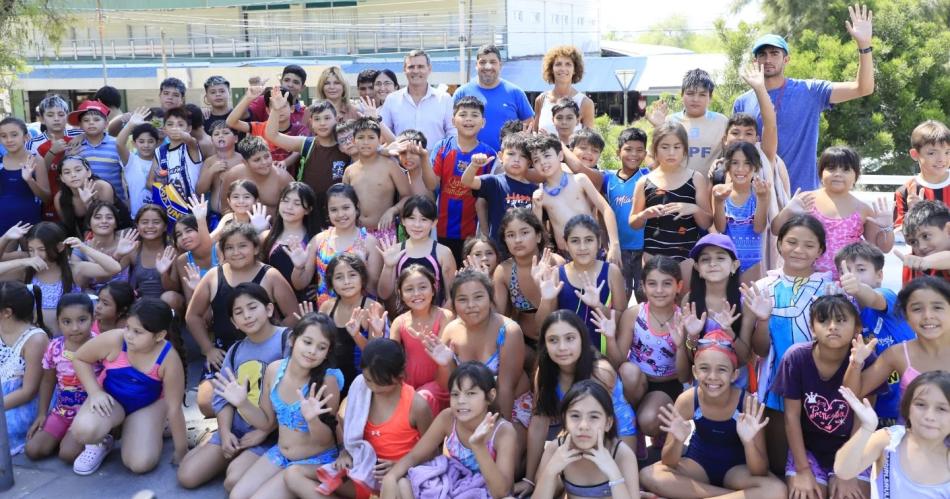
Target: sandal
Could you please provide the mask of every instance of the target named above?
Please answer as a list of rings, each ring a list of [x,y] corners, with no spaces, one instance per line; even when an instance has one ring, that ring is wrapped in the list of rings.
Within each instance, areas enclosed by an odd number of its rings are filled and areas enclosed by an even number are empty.
[[[114,439],[111,435],[107,435],[100,443],[91,445],[86,445],[84,450],[75,460],[73,466],[73,471],[77,474],[82,476],[91,475],[97,471],[108,454],[112,449],[114,445]]]

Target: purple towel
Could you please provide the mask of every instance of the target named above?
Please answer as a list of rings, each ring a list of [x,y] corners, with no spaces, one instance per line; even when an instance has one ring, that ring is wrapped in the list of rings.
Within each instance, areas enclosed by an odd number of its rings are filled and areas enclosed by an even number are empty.
[[[473,473],[456,459],[447,457],[443,455],[410,469],[407,475],[411,483],[414,497],[418,499],[490,499],[493,497],[489,493],[483,477],[480,473]]]

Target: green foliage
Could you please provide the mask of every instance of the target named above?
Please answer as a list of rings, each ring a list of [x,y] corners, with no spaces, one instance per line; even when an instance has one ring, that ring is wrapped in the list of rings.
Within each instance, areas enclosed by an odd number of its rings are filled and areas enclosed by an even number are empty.
[[[28,47],[27,40],[35,39],[33,33],[40,32],[53,44],[58,46],[66,32],[72,16],[66,11],[66,3],[60,0],[3,0],[0,4],[0,40],[4,41],[0,46],[0,75],[8,75],[25,69],[24,57],[20,51]]]
[[[724,73],[721,77],[714,92],[710,108],[727,116],[732,114],[733,103],[737,97],[749,89],[749,88],[739,75],[740,68],[750,60],[750,49],[759,31],[758,26],[741,21],[735,29],[728,28],[724,20],[720,18],[714,22],[717,35],[728,59]]]

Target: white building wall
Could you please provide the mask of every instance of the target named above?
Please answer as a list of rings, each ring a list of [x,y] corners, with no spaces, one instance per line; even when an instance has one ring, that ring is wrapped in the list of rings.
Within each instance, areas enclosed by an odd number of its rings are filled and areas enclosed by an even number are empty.
[[[507,43],[509,57],[541,56],[551,47],[564,44],[575,45],[585,53],[599,52],[600,48],[600,7],[600,0],[508,0],[506,14],[508,29]]]

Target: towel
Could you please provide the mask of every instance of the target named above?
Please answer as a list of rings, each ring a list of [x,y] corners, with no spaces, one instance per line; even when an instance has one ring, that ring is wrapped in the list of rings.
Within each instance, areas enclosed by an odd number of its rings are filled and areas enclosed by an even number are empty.
[[[373,474],[377,459],[375,450],[363,437],[364,428],[367,422],[371,403],[372,394],[361,374],[355,378],[348,393],[344,422],[344,449],[351,455],[353,466],[349,469],[336,470],[333,463],[326,464],[317,469],[317,477],[321,483],[316,490],[323,495],[330,495],[342,484],[344,477],[348,476],[353,481],[372,491],[379,491],[379,485]]]
[[[413,497],[420,499],[491,499],[492,495],[488,492],[484,477],[479,473],[473,473],[456,459],[441,455],[423,464],[411,468],[407,474],[412,486]]]

